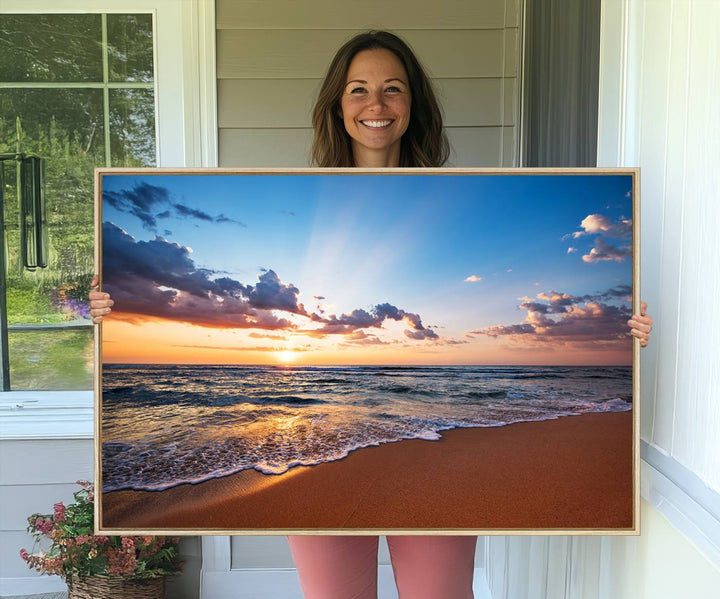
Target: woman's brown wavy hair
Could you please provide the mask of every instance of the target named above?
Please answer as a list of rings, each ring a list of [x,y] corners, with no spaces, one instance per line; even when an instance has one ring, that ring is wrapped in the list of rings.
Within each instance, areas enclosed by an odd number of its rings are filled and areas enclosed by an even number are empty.
[[[396,35],[386,31],[369,31],[355,36],[343,45],[334,56],[321,87],[312,115],[314,134],[312,149],[313,164],[320,167],[354,167],[350,135],[346,132],[340,110],[340,101],[346,82],[348,68],[355,55],[364,50],[383,49],[393,52],[402,63],[408,76],[411,95],[411,111],[409,125],[401,140],[400,167],[440,167],[447,161],[449,154],[449,144],[442,126],[442,112],[435,96],[431,82],[409,46]]]

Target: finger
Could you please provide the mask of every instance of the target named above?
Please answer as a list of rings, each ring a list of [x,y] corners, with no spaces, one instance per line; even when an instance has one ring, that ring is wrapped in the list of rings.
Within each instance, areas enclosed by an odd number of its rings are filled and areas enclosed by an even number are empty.
[[[646,316],[647,304],[646,302],[641,302],[641,314],[642,316]]]
[[[630,333],[635,337],[641,340],[642,341],[647,341],[649,338],[649,332],[644,331],[634,328],[633,328]]]
[[[638,330],[642,331],[647,334],[651,333],[652,326],[641,322],[635,321],[631,321],[627,324],[634,330]]]
[[[91,286],[93,288],[97,287],[99,284],[99,278],[97,274],[94,274],[92,279]]]

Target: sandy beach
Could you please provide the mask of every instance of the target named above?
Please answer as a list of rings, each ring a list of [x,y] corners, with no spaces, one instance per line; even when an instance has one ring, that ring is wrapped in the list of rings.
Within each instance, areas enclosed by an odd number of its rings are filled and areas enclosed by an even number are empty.
[[[193,485],[187,484],[156,492],[116,491],[101,496],[101,527],[102,531],[205,530],[285,531],[319,529],[474,529],[584,528],[613,529],[633,527],[632,412],[579,415],[541,422],[519,423],[497,428],[465,428],[443,432],[440,441],[407,440],[354,451],[342,460],[310,467],[297,467],[281,475],[265,475],[253,470]]]

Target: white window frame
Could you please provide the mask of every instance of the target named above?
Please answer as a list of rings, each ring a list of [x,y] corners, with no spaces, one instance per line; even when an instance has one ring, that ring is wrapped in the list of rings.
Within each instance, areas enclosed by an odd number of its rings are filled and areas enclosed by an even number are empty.
[[[217,167],[217,129],[215,51],[215,0],[145,0],[141,1],[106,0],[25,0],[21,3],[0,0],[0,14],[149,13],[153,14],[157,155],[157,165],[165,167],[191,166],[200,167]],[[94,391],[38,391],[0,392],[0,439],[21,439],[92,438],[94,427]]]

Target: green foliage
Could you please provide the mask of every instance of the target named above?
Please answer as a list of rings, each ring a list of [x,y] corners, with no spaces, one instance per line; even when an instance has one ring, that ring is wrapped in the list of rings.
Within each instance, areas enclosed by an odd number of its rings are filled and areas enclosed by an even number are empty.
[[[11,357],[10,374],[13,389],[66,390],[92,389],[93,361],[93,329],[83,329],[57,330],[22,332],[9,332],[9,349]]]
[[[87,297],[94,268],[94,170],[95,166],[152,166],[155,162],[154,89],[110,89],[109,127],[106,131],[103,89],[74,87],[63,88],[5,88],[0,96],[0,154],[21,152],[42,157],[45,162],[45,194],[49,248],[49,267],[30,272],[23,267],[20,246],[20,217],[15,160],[0,163],[3,175],[3,238],[6,255],[9,324],[50,324],[87,317]],[[103,52],[107,50],[110,82],[153,82],[153,32],[151,15],[110,14],[105,18],[98,14],[16,14],[0,18],[0,81],[24,83],[51,82],[103,82]],[[88,331],[63,333],[42,333],[42,341],[33,333],[11,333],[10,350],[12,388],[86,388],[92,385],[88,372]],[[107,21],[107,46],[103,45],[102,24]],[[110,162],[106,154],[106,147],[110,148]]]

